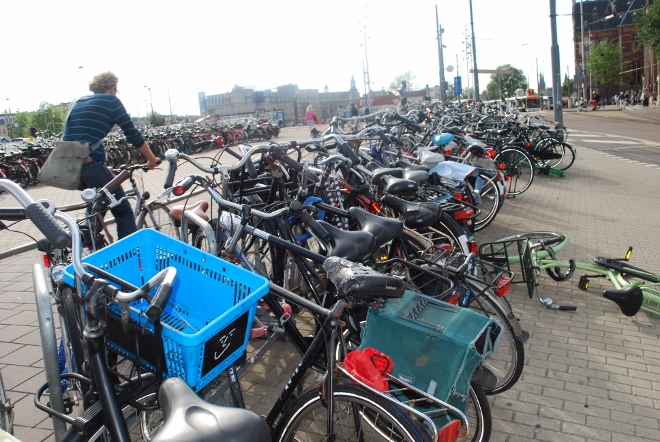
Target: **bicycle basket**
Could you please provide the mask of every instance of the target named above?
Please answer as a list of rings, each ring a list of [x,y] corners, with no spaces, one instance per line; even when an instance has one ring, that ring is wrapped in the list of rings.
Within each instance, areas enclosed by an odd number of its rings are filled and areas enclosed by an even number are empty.
[[[154,230],[143,229],[109,246],[86,257],[83,261],[138,286],[164,268],[171,266],[177,268],[177,275],[169,302],[160,318],[163,325],[162,337],[165,359],[165,377],[181,377],[189,385],[198,391],[239,358],[245,351],[258,300],[269,292],[269,284],[267,279]],[[145,299],[130,304],[130,317],[135,324],[153,334],[153,322],[147,319],[144,313],[149,304]],[[108,346],[129,358],[136,358],[135,354],[117,342],[110,340],[113,333],[109,332]],[[65,270],[64,281],[68,284],[74,286],[73,268],[70,264]],[[116,302],[108,306],[108,310],[121,316],[121,308]],[[155,370],[154,361],[141,361],[148,368]]]
[[[454,406],[464,412],[467,406],[470,382],[474,369],[494,351],[502,333],[502,327],[499,322],[468,309],[459,307],[410,291],[405,291],[401,298],[390,299],[378,310],[370,308],[362,334],[361,349],[371,347],[390,356],[394,362],[393,376],[423,391],[432,392],[433,396]]]

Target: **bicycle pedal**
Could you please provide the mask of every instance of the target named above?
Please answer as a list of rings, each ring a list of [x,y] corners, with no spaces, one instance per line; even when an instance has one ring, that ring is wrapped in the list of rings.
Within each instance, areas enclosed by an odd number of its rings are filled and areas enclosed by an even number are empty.
[[[589,286],[589,280],[587,276],[586,275],[582,275],[579,280],[578,284],[578,288],[582,290],[587,290]]]

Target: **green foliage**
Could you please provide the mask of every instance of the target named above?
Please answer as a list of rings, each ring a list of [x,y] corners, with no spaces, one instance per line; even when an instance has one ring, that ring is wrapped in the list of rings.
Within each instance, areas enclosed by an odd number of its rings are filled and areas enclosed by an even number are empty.
[[[565,77],[564,81],[562,84],[562,96],[571,96],[573,92],[574,81],[570,79],[567,77]]]
[[[18,128],[14,127],[11,128],[11,133],[12,137],[29,137],[29,128],[32,123],[30,122],[32,121],[31,112],[20,112],[15,114],[14,119],[14,123],[18,123]]]
[[[498,70],[513,70],[515,74],[495,74],[491,75],[491,81],[487,84],[486,89],[483,93],[483,100],[492,100],[499,99],[503,96],[507,97],[514,95],[516,89],[527,89],[527,79],[522,70],[515,68],[511,64],[506,64],[497,67]]]
[[[43,132],[47,130],[51,131],[56,134],[62,132],[66,115],[68,108],[60,106],[55,106],[45,102],[41,102],[38,111],[31,112],[31,125],[35,127],[39,132]]]
[[[588,72],[598,84],[605,85],[620,84],[620,70],[621,50],[619,45],[606,39],[600,42],[592,49],[589,57],[586,61],[586,66]]]
[[[463,99],[474,98],[475,94],[474,93],[474,88],[472,87],[465,87],[467,88],[463,88],[460,98]]]
[[[152,127],[162,126],[165,125],[165,116],[155,112],[151,114],[150,118],[150,122]]]
[[[403,86],[403,82],[406,81],[406,90],[416,90],[420,87],[415,83],[416,76],[413,72],[409,71],[401,75],[395,77],[394,81],[389,85],[388,90],[397,95],[399,95],[401,90]]]
[[[635,22],[638,26],[636,30],[637,38],[643,43],[651,47],[657,56],[660,56],[660,2],[656,1],[645,10],[639,10],[634,15]]]

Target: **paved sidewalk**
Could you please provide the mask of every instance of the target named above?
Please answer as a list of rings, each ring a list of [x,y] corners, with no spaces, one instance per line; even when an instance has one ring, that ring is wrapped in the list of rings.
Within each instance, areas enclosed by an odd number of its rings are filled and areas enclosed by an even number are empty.
[[[522,286],[515,286],[508,296],[522,325],[532,335],[525,345],[526,363],[522,378],[511,390],[490,398],[494,420],[493,441],[657,441],[660,433],[660,318],[643,313],[631,318],[624,317],[612,303],[601,298],[602,287],[593,279],[588,293],[577,289],[578,271],[571,281],[558,284],[543,274],[540,288],[542,295],[579,308],[575,313],[544,309],[537,300],[528,298]],[[624,163],[590,149],[580,148],[577,160],[564,178],[537,176],[527,193],[506,201],[494,223],[477,236],[479,243],[524,231],[541,230],[567,233],[572,243],[561,256],[587,262],[595,256],[621,256],[631,244],[634,248],[632,264],[660,273],[660,232],[657,227],[660,208],[649,196],[660,194],[660,171],[632,163]],[[31,265],[41,260],[37,251],[29,251],[0,261],[0,366],[12,399],[16,402],[16,434],[23,441],[53,440],[49,419],[32,405],[32,395],[43,381],[43,367],[32,292]],[[264,361],[248,370],[242,381],[248,406],[262,413],[272,402],[295,366],[296,354],[287,342],[278,342]]]

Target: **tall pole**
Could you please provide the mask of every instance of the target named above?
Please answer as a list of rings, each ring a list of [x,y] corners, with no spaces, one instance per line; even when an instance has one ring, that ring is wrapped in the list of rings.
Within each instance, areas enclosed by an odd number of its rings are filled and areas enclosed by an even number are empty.
[[[173,119],[173,115],[172,111],[170,95],[169,90],[169,85],[167,85],[168,100],[170,111],[170,123],[172,123]]]
[[[444,73],[443,49],[442,44],[442,34],[444,31],[439,23],[437,5],[435,6],[436,18],[436,27],[438,46],[439,68],[440,94],[440,100],[445,101],[446,97],[445,95],[446,93],[444,85],[445,84]]]
[[[151,116],[151,120],[153,124],[154,118],[153,104],[152,97],[151,88],[145,85],[144,87],[148,89],[149,91],[150,98]]]
[[[556,7],[556,0],[550,0],[551,37],[552,43],[551,49],[552,61],[553,96],[554,102],[553,108],[554,110],[554,119],[559,125],[559,127],[563,127],[562,99],[561,94],[560,61],[559,52],[559,48],[557,40]]]
[[[364,39],[365,61],[364,71],[365,77],[365,95],[366,101],[365,106],[371,107],[371,98],[370,81],[369,68],[367,51],[367,47],[366,24],[364,30]]]
[[[583,6],[583,1],[581,0],[580,3],[581,32],[581,80],[582,94],[583,102],[586,103],[587,101],[585,85],[585,57],[584,34],[584,29]],[[580,108],[578,105],[578,111]]]
[[[476,48],[474,28],[473,9],[472,4],[472,0],[470,0],[470,17],[471,21],[472,43],[472,49],[471,47],[473,59],[474,81],[475,99],[476,103],[481,101],[479,88],[478,75],[478,71],[476,53]]]

